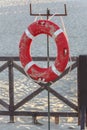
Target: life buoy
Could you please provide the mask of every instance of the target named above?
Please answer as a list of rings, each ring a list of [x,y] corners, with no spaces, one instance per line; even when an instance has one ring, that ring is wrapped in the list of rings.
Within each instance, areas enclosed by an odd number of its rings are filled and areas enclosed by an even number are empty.
[[[20,40],[19,47],[20,51],[19,49],[19,54],[20,60],[25,71],[31,78],[37,81],[46,82],[54,81],[65,69],[69,59],[69,50],[68,43],[67,39],[62,30],[60,27],[51,21],[45,20],[39,20],[37,21],[36,21],[29,25],[28,27],[23,34]],[[46,34],[52,37],[54,40],[56,44],[57,51],[57,55],[55,60],[52,66],[51,66],[47,68],[42,68],[36,65],[31,56],[30,52],[31,48],[30,48],[33,40],[33,36],[34,37],[38,35],[40,34]]]

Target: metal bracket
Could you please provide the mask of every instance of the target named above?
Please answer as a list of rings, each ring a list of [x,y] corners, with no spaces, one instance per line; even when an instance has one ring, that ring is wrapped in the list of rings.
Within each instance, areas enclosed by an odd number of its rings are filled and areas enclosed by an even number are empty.
[[[43,16],[52,16],[53,14],[50,14],[50,11],[47,7],[47,13],[40,14],[38,13],[33,13],[32,8],[32,4],[30,2],[30,15],[33,16],[40,16],[38,15]],[[67,16],[67,11],[66,4],[64,4],[64,13],[54,14],[55,17],[56,16]]]

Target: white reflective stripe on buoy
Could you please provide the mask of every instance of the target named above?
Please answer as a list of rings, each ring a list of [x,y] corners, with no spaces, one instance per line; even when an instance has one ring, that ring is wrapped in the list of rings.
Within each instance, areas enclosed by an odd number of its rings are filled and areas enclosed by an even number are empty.
[[[58,29],[57,32],[56,30],[52,36],[54,39],[61,33],[64,31],[62,29]]]
[[[32,60],[30,63],[29,61],[28,65],[27,63],[24,69],[26,73],[30,67],[35,64]]]
[[[26,29],[25,32],[28,37],[28,38],[33,39],[34,36],[30,33],[28,29]]]
[[[54,64],[51,66],[53,72],[57,75],[59,76],[61,73],[61,72],[57,70]]]

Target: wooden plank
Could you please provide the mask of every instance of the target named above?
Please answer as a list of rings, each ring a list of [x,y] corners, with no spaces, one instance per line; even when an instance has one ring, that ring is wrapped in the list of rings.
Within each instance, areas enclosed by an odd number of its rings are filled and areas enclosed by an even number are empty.
[[[0,104],[7,109],[9,109],[9,105],[1,99],[0,100]]]
[[[7,68],[8,66],[8,62],[4,63],[4,64],[0,66],[0,72],[1,72]]]
[[[2,56],[4,57],[0,57],[0,61],[7,61],[11,60],[16,61],[20,61],[19,57],[18,56],[8,57],[4,56],[6,57]],[[37,57],[33,57],[31,58],[35,61],[47,61],[47,57],[42,57],[38,56]],[[50,57],[50,59],[49,57],[50,61],[54,61],[56,57]]]
[[[7,61],[11,60],[16,61],[20,61],[20,60],[18,56],[9,57],[11,56],[9,56],[5,57],[7,56],[2,56],[1,58],[0,56],[0,61]],[[37,56],[36,57],[32,57],[33,60],[36,61],[47,61],[47,57],[43,57]],[[76,56],[72,57],[68,60],[71,61],[77,61],[78,59],[78,57],[74,57]],[[54,61],[56,57],[49,57],[50,62],[51,61]]]
[[[73,64],[64,71],[57,79],[52,82],[54,82],[58,81],[60,79],[70,72],[71,71],[77,67],[78,63],[79,62],[76,62]]]
[[[14,114],[16,116],[48,116],[48,112],[39,112],[25,111],[14,111],[13,115]],[[78,117],[78,113],[72,112],[50,112],[50,115],[54,117],[56,116],[63,117]],[[1,115],[5,116],[10,115],[10,112],[8,111],[0,111],[0,115]]]
[[[69,106],[75,110],[78,111],[78,107],[67,99],[57,92],[51,88],[49,87],[45,87],[45,89],[51,93],[56,97],[62,101]]]
[[[0,115],[7,116],[11,115],[10,114],[10,112],[8,111],[4,111],[0,110]]]
[[[9,72],[9,104],[10,118],[10,122],[13,123],[14,121],[14,114],[13,116],[14,112],[14,83],[13,70],[13,61],[9,61],[9,68],[8,66]]]
[[[19,61],[19,57],[17,56],[11,57],[9,56],[5,57],[7,56],[2,56],[1,58],[0,56],[0,61],[13,61],[11,60],[15,61]]]
[[[38,112],[24,111],[19,112],[21,111],[15,111],[14,114],[15,116],[19,116],[17,115],[22,116],[48,116],[48,112]],[[78,113],[70,112],[50,112],[50,116],[56,117],[54,116],[67,117],[78,117]]]
[[[74,56],[72,57],[71,58],[70,56],[69,61],[78,61],[78,57]]]
[[[35,91],[29,95],[21,101],[14,106],[14,110],[18,109],[20,107],[33,98],[45,89],[44,87],[41,87],[39,88]]]
[[[24,75],[27,76],[24,70],[24,69],[14,62],[13,63],[13,67],[17,69],[19,71]]]

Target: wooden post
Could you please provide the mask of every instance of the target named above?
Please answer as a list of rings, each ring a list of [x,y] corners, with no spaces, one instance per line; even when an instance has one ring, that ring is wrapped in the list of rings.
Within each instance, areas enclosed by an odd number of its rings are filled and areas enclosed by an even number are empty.
[[[59,124],[59,116],[55,116],[55,124]]]
[[[81,119],[80,121],[81,118],[80,115],[80,111],[78,109],[78,127],[81,123]]]
[[[87,107],[86,109],[86,128],[87,126]]]
[[[80,115],[79,116],[80,120],[79,121],[81,122],[79,122],[81,126],[81,130],[85,129],[86,120],[86,116],[87,102],[86,103],[87,95],[87,55],[81,55],[80,57],[79,55],[78,68],[78,106],[79,110],[78,110]]]
[[[14,123],[14,84],[13,71],[13,62],[14,61],[10,60],[8,65],[9,75],[9,105],[10,119],[10,123]]]

